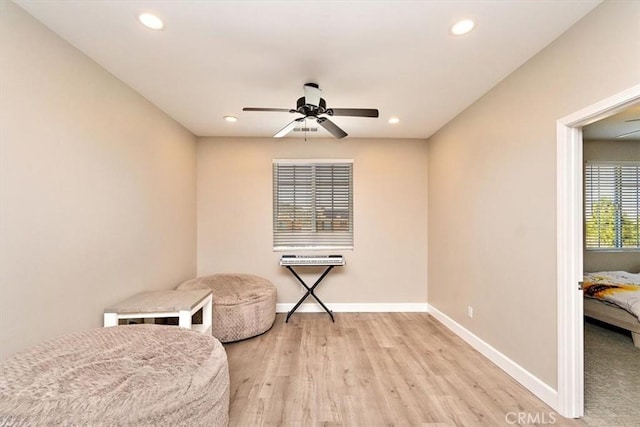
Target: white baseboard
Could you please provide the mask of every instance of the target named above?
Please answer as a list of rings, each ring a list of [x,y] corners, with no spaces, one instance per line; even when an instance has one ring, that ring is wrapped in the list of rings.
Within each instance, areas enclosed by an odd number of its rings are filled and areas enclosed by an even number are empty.
[[[326,305],[332,312],[427,312],[428,308],[428,303],[327,303]],[[324,312],[323,308],[318,303],[303,303],[295,312]],[[295,304],[291,303],[278,303],[276,306],[276,312],[281,313],[287,312],[293,308]]]
[[[558,412],[558,392],[554,389],[509,358],[484,341],[443,313],[433,306],[428,305],[428,312],[436,319],[491,361],[535,395]]]

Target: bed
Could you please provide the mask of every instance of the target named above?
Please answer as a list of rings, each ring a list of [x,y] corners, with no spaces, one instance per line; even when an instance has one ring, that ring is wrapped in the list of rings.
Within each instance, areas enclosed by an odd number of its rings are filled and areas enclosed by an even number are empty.
[[[602,271],[604,272],[585,273],[584,280],[584,315],[591,318],[622,328],[631,332],[633,342],[636,347],[640,348],[640,273],[636,274],[622,271]]]

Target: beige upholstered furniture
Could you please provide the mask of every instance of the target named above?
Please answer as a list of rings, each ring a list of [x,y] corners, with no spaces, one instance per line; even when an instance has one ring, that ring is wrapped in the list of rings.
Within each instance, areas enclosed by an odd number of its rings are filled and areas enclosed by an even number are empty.
[[[181,426],[186,425],[226,426],[228,422],[229,394],[229,376],[226,354],[220,342],[211,336],[172,326],[148,325],[133,325],[94,329],[57,338],[15,355],[0,363],[0,425],[22,425],[26,426],[63,425]]]
[[[178,286],[178,290],[209,289],[213,292],[213,313],[212,330],[213,336],[217,338],[222,342],[232,342],[256,336],[269,330],[274,323],[277,293],[276,288],[270,281],[258,276],[247,274],[216,274],[187,281]]]

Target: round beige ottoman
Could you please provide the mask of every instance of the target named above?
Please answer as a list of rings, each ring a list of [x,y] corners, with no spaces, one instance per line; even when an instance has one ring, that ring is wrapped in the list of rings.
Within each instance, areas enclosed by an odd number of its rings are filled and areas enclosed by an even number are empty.
[[[277,291],[275,286],[268,280],[258,276],[247,274],[216,274],[190,280],[178,286],[177,290],[204,289],[211,289],[213,298],[212,323],[212,335],[224,343],[236,341],[260,335],[270,329],[275,320]]]
[[[0,364],[0,425],[40,426],[193,426],[197,425],[227,426],[229,406],[229,374],[225,350],[218,340],[211,336],[173,326],[145,325],[132,325],[95,329],[59,337],[14,355]]]

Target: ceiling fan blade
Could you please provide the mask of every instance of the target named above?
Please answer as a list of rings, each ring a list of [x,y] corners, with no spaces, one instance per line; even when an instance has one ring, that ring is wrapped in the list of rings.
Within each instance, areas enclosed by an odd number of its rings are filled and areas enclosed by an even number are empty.
[[[341,116],[364,117],[370,117],[375,118],[379,117],[379,111],[376,109],[370,109],[348,108],[330,108],[325,112],[331,116]]]
[[[341,139],[349,135],[334,123],[326,118],[322,117],[317,119],[317,123],[319,124],[336,138]]]
[[[244,110],[242,111],[257,111],[276,112],[291,112],[291,110],[290,109],[276,108],[268,108],[250,107],[246,107],[242,109]]]
[[[303,86],[304,90],[305,98],[305,104],[310,105],[316,106],[316,107],[320,105],[320,102],[322,91],[317,84],[313,83],[308,83]]]
[[[273,137],[276,138],[280,138],[285,136],[294,129],[296,125],[300,122],[304,120],[304,118],[299,118],[294,120],[288,124],[274,135]]]
[[[640,133],[640,129],[637,129],[637,130],[624,133],[616,136],[616,138],[620,139],[624,138]]]

